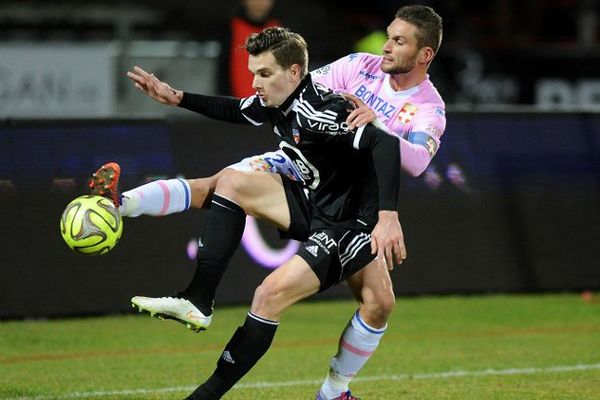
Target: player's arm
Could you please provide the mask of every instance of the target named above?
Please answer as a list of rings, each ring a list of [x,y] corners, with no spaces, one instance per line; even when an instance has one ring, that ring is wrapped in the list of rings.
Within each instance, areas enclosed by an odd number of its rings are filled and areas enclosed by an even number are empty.
[[[153,99],[163,104],[181,107],[201,114],[214,119],[235,123],[254,123],[255,121],[246,117],[242,110],[241,104],[243,104],[244,100],[232,97],[224,96],[209,96],[189,93],[179,90],[174,89],[165,82],[160,81],[154,74],[148,73],[138,66],[134,66],[133,71],[128,71],[127,76],[133,81],[136,88],[137,88]]]
[[[379,206],[378,221],[371,234],[371,245],[372,253],[377,255],[380,265],[392,269],[395,261],[400,264],[407,257],[406,248],[397,210],[398,196],[400,180],[400,170],[398,166],[401,160],[399,139],[369,124],[362,128],[357,129],[353,139],[353,146],[358,149],[370,148],[377,178],[379,195]]]
[[[401,167],[403,171],[414,177],[418,176],[426,170],[437,151],[441,143],[441,137],[445,129],[445,117],[444,108],[440,105],[434,105],[427,107],[419,112],[414,122],[412,131],[409,133],[406,139],[402,137],[402,132],[394,132],[382,122],[378,119],[376,113],[360,99],[348,93],[342,93],[354,106],[347,118],[346,122],[351,129],[363,126],[370,122],[370,123],[392,135],[399,137],[401,157]]]
[[[353,137],[353,147],[359,150],[370,149],[377,178],[379,193],[379,209],[386,211],[397,211],[400,172],[398,168],[401,159],[399,143],[399,139],[370,124],[357,129]]]
[[[227,96],[209,96],[184,92],[181,101],[178,106],[214,119],[235,123],[252,123],[244,115],[239,104],[245,100]]]
[[[422,174],[427,168],[441,145],[441,139],[445,126],[445,119],[433,118],[424,117],[419,124],[415,125],[407,137],[400,139],[400,147],[403,158],[402,169],[411,176],[416,177]]]
[[[403,171],[414,177],[419,176],[426,170],[441,144],[441,137],[445,129],[446,122],[443,104],[423,104],[415,117],[411,130],[405,138],[401,136],[400,145],[402,157],[402,167]]]
[[[402,155],[401,169],[412,177],[417,177],[425,171],[438,149],[439,144],[439,140],[437,141],[430,135],[424,132],[410,132],[406,139],[386,126],[377,118],[373,124],[391,135],[397,136],[399,140],[400,151]]]
[[[181,101],[183,95],[183,91],[175,90],[166,83],[161,81],[153,74],[147,72],[138,66],[134,66],[133,70],[127,72],[127,76],[134,84],[134,86],[147,95],[160,103],[173,106],[177,106]]]
[[[412,177],[418,177],[427,169],[435,153],[435,151],[430,150],[433,145],[424,143],[426,144],[412,142],[401,137],[400,142],[401,153],[405,154],[404,162],[402,165],[402,169]],[[433,140],[431,139],[425,138],[425,140]]]

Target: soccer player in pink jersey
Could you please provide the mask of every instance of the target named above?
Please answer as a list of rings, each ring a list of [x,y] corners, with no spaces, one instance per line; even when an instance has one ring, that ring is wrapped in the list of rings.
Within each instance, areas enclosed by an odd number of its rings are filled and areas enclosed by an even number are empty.
[[[151,298],[136,296],[131,302],[141,310],[180,321],[197,331],[207,328],[211,321],[214,294],[227,264],[242,236],[246,214],[267,220],[280,229],[289,232],[291,238],[303,239],[295,221],[296,214],[291,199],[282,187],[275,189],[269,183],[269,173],[279,173],[300,178],[297,168],[280,150],[247,158],[223,170],[213,177],[187,180],[178,179],[155,181],[122,194],[120,209],[122,216],[163,215],[212,204],[207,213],[196,274],[186,290],[173,297]],[[432,8],[421,6],[406,6],[399,9],[389,26],[382,56],[359,53],[346,56],[313,72],[314,81],[339,92],[347,93],[357,98],[358,108],[350,114],[347,121],[352,127],[371,120],[377,126],[400,138],[402,170],[412,176],[418,176],[425,170],[438,149],[445,126],[444,103],[427,75],[427,70],[440,46],[442,35],[442,21]],[[350,382],[375,351],[387,327],[387,321],[393,309],[395,300],[389,271],[383,268],[365,268],[346,280],[360,305],[341,335],[338,351],[331,361],[330,370],[317,395],[317,399],[353,399],[348,388]],[[138,67],[127,74],[139,89],[161,103],[192,109],[182,100],[184,93],[171,87]],[[93,192],[117,199],[116,181],[120,171],[108,163],[95,174]],[[273,205],[288,202],[287,214],[280,214]],[[372,111],[365,113],[368,106]]]
[[[313,80],[337,91],[350,93],[361,100],[374,111],[377,116],[376,124],[383,125],[401,138],[402,169],[411,176],[419,176],[426,168],[440,145],[440,138],[445,128],[445,104],[427,74],[410,76],[417,59],[407,59],[399,68],[393,64],[391,41],[398,42],[407,41],[402,35],[407,23],[399,19],[388,27],[388,43],[384,46],[384,57],[363,53],[351,54],[312,72]],[[394,46],[406,47],[405,44],[394,43]]]

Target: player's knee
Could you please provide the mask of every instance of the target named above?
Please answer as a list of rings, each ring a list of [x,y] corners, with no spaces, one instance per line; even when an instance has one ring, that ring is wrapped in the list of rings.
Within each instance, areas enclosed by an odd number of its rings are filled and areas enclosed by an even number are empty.
[[[246,188],[247,180],[243,173],[229,168],[222,171],[219,175],[215,190],[218,194],[234,201],[239,204],[244,198],[244,189]]]
[[[384,296],[379,300],[379,304],[378,308],[380,311],[382,318],[385,318],[386,321],[392,313],[394,309],[395,305],[395,298],[392,294],[392,296]]]
[[[361,304],[360,311],[361,316],[366,323],[374,327],[379,327],[384,326],[392,313],[395,305],[395,299],[393,295],[381,295],[371,299],[368,301]]]
[[[191,190],[191,206],[195,208],[202,208],[206,205],[207,197],[208,199],[214,190],[214,186],[216,183],[216,179],[213,175],[213,177],[192,179],[187,180]]]
[[[252,311],[257,314],[266,318],[271,317],[279,312],[279,309],[277,300],[281,292],[281,291],[277,283],[274,280],[266,278],[256,289],[252,303]]]

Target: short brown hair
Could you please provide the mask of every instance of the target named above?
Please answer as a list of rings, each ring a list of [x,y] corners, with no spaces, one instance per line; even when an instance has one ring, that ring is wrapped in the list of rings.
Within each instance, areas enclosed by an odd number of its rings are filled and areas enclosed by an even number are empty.
[[[286,69],[290,67],[294,64],[299,64],[301,68],[301,76],[304,77],[308,72],[308,45],[302,36],[283,27],[269,27],[260,32],[249,35],[244,46],[250,55],[256,56],[267,51],[271,51],[278,65]]]
[[[442,19],[431,7],[419,5],[408,5],[400,8],[396,13],[395,18],[397,18],[407,22],[417,27],[417,42],[419,47],[431,47],[436,54],[441,44],[443,27],[442,23]]]

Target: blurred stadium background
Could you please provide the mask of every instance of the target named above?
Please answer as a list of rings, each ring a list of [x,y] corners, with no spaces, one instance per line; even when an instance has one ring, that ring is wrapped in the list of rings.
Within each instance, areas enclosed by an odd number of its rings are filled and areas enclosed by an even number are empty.
[[[177,88],[193,92],[215,93],[223,27],[239,6],[237,0],[205,1],[0,1],[0,270],[0,319],[13,319],[122,313],[129,309],[129,298],[136,294],[161,295],[184,287],[194,270],[194,246],[203,217],[201,210],[159,219],[147,217],[126,220],[123,239],[117,248],[104,258],[87,258],[70,253],[57,232],[60,213],[69,200],[86,192],[86,179],[101,163],[114,158],[124,169],[122,187],[127,189],[158,177],[203,177],[250,153],[261,152],[274,147],[269,133],[257,134],[154,103],[133,88],[124,73],[136,63]],[[398,295],[583,291],[600,289],[600,270],[596,252],[600,239],[600,3],[593,0],[419,2],[433,6],[444,18],[444,42],[429,74],[447,103],[447,128],[441,149],[428,170],[420,179],[405,178],[400,209],[410,257],[393,275]],[[307,38],[311,53],[311,68],[319,67],[355,50],[360,39],[386,26],[397,8],[409,2],[376,0],[371,2],[305,0],[300,2],[278,1],[273,14]],[[250,301],[254,288],[270,270],[266,258],[277,258],[286,246],[270,228],[258,225],[266,244],[260,248],[239,248],[218,297],[219,304],[244,304]],[[348,299],[348,290],[342,285],[324,296]]]
[[[447,103],[447,126],[440,151],[422,177],[403,179],[400,211],[410,258],[392,274],[399,301],[381,347],[353,385],[358,395],[370,399],[598,399],[600,322],[598,313],[600,220],[600,0],[391,1],[323,0],[277,1],[272,14],[308,39],[314,69],[356,50],[370,34],[385,28],[398,6],[413,3],[432,5],[444,19],[444,42],[429,74]],[[288,245],[270,228],[258,223],[261,240],[239,247],[216,298],[220,309],[210,330],[196,337],[177,325],[128,315],[133,295],[164,295],[184,287],[194,272],[197,240],[204,214],[197,210],[164,218],[125,219],[123,239],[110,254],[92,259],[74,254],[63,243],[58,230],[60,214],[69,200],[86,193],[89,174],[109,159],[123,166],[122,187],[127,189],[157,178],[206,176],[245,156],[274,148],[270,132],[218,123],[179,109],[158,105],[135,90],[124,74],[138,64],[179,89],[216,95],[224,26],[239,7],[239,0],[202,1],[110,0],[74,1],[0,0],[0,399],[150,399],[179,398],[210,373],[225,340],[242,319],[255,287],[284,256]],[[228,398],[309,398],[320,382],[343,325],[355,307],[347,288],[342,285],[318,297],[340,301],[308,302],[290,310],[270,352]]]

